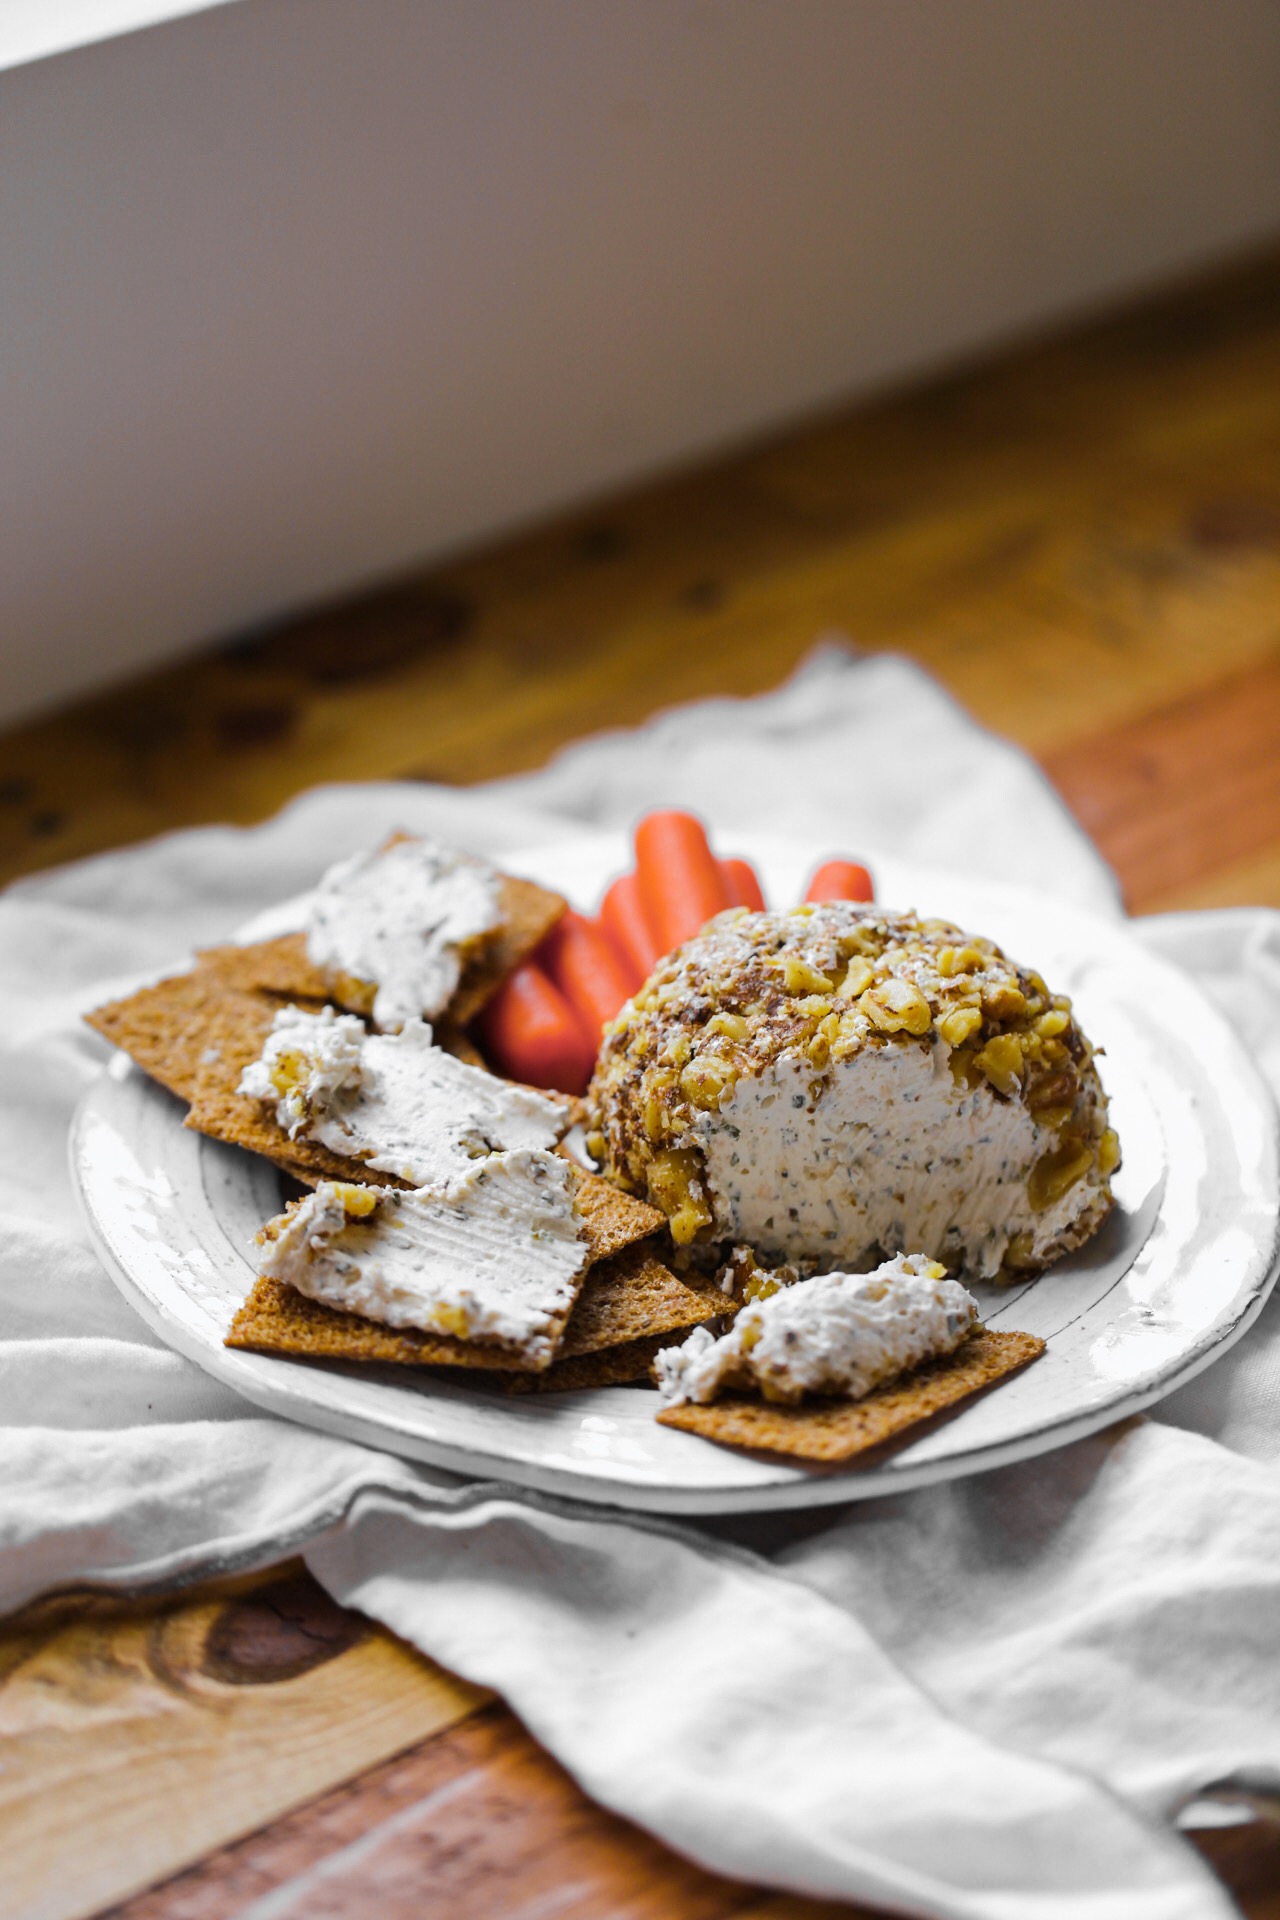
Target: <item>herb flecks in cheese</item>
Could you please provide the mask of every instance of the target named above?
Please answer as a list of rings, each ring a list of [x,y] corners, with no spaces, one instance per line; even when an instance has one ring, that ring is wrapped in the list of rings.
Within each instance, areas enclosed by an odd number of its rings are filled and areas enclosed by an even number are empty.
[[[340,1093],[351,1099],[358,1094],[362,1078],[361,1054],[367,1031],[357,1017],[337,1013],[331,1006],[311,1013],[290,1005],[278,1012],[260,1058],[244,1070],[238,1089],[242,1094],[274,1105],[277,1122],[293,1138],[313,1127],[329,1113]]]
[[[326,873],[310,903],[306,928],[309,956],[314,964],[348,980],[374,987],[373,1017],[381,1029],[395,1032],[411,1019],[430,1019],[444,1010],[456,991],[465,958],[499,927],[502,917],[499,876],[491,866],[473,856],[423,840],[409,838],[337,864]]]
[[[379,1190],[326,1181],[288,1213],[271,1222],[260,1237],[259,1271],[322,1303],[385,1323],[505,1346],[537,1360],[550,1360],[556,1335],[574,1299],[589,1253],[574,1202],[575,1175],[564,1158],[539,1149],[521,1149],[480,1160],[445,1192]]]
[[[606,1033],[591,1094],[595,1123],[589,1144],[615,1176],[663,1207],[676,1242],[713,1261],[728,1243],[747,1242],[769,1261],[797,1261],[809,1268],[861,1267],[911,1247],[977,1276],[1038,1270],[1095,1230],[1111,1206],[1109,1178],[1120,1156],[1090,1047],[1065,1000],[993,946],[946,923],[843,901],[769,913],[731,911],[661,963]]]
[[[301,1136],[418,1186],[447,1186],[481,1157],[501,1150],[552,1147],[569,1125],[565,1104],[465,1063],[434,1045],[430,1027],[412,1020],[397,1034],[370,1034],[356,1017],[287,1007],[278,1014],[259,1060],[244,1071],[239,1091],[273,1104],[278,1122],[295,1138]]]
[[[928,1360],[954,1352],[976,1321],[976,1301],[958,1282],[947,1278],[944,1267],[921,1256],[901,1256],[864,1275],[834,1272],[784,1287],[741,1308],[728,1332],[717,1339],[701,1327],[682,1345],[661,1351],[654,1364],[663,1398],[670,1404],[682,1401],[709,1402],[726,1390],[756,1391],[772,1402],[797,1404],[807,1393],[856,1399]]]

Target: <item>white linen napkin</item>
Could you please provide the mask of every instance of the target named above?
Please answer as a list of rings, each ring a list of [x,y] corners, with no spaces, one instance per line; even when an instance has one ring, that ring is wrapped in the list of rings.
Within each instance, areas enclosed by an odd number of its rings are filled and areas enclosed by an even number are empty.
[[[304,1553],[321,1582],[471,1680],[494,1686],[591,1794],[709,1866],[751,1881],[965,1920],[1174,1920],[1230,1914],[1232,1905],[1171,1824],[1180,1806],[1211,1782],[1280,1783],[1280,1304],[1273,1300],[1242,1345],[1149,1416],[1017,1468],[819,1515],[699,1526],[629,1517],[439,1473],[266,1417],[160,1344],[115,1292],[78,1224],[64,1157],[70,1113],[106,1055],[78,1017],[140,971],[161,968],[313,881],[326,863],[400,825],[495,853],[552,841],[584,823],[625,825],[650,804],[691,804],[725,834],[757,826],[807,833],[833,854],[871,846],[984,868],[985,824],[1000,822],[1002,867],[1050,861],[1061,894],[1118,913],[1113,880],[1028,759],[980,730],[908,662],[825,648],[776,695],[703,704],[571,749],[543,773],[468,793],[414,785],[339,786],[306,795],[261,829],[191,831],[19,883],[0,902],[0,1609],[74,1583],[134,1592]],[[1258,910],[1137,922],[1138,935],[1194,972],[1234,1020],[1280,1088],[1280,916]]]

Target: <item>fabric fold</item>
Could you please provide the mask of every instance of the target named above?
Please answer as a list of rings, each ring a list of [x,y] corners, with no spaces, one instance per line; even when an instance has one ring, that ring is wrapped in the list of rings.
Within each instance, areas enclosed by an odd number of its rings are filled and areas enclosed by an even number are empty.
[[[308,1564],[334,1597],[371,1613],[469,1679],[497,1689],[596,1799],[645,1825],[708,1868],[765,1884],[962,1920],[1083,1920],[1083,1915],[1192,1916],[1230,1913],[1230,1902],[1185,1848],[1081,1775],[1020,1757],[966,1730],[909,1681],[851,1616],[749,1556],[669,1526],[565,1509],[544,1500],[478,1491],[443,1513],[372,1492],[359,1497],[345,1526],[308,1551]]]

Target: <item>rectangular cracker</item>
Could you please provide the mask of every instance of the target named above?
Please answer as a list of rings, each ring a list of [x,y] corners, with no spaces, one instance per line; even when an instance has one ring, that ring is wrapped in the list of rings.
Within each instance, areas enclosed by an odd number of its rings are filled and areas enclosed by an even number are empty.
[[[914,1434],[914,1429],[948,1411],[1035,1360],[1045,1349],[1044,1341],[1028,1333],[977,1328],[953,1354],[871,1392],[860,1400],[816,1399],[793,1407],[774,1404],[743,1394],[728,1395],[707,1405],[684,1403],[663,1409],[657,1416],[661,1424],[730,1445],[822,1464],[841,1464]]]
[[[567,908],[565,898],[531,881],[499,874],[499,887],[502,921],[495,933],[465,962],[458,988],[446,1009],[448,1023],[455,1029],[465,1026],[479,1012],[510,973],[528,958]],[[207,950],[199,956],[200,962],[216,968],[229,984],[245,991],[262,991],[291,999],[330,1000],[367,1018],[371,1013],[376,989],[359,982],[339,979],[310,962],[306,933],[298,932],[246,946],[225,946]]]
[[[278,1280],[260,1276],[232,1323],[224,1342],[228,1347],[287,1356],[406,1365],[444,1365],[487,1369],[536,1370],[535,1362],[511,1350],[465,1342],[413,1329],[397,1329],[317,1302]]]
[[[512,1351],[412,1329],[396,1329],[312,1300],[280,1281],[259,1276],[225,1339],[227,1346],[268,1353],[404,1365],[428,1365],[547,1375],[564,1359],[593,1357],[607,1348],[634,1345],[639,1318],[634,1299],[647,1303],[649,1335],[661,1345],[675,1333],[712,1316],[722,1304],[715,1296],[688,1289],[655,1260],[629,1252],[590,1269],[550,1369]],[[575,1322],[585,1297],[590,1305],[581,1329],[575,1334]]]
[[[86,1023],[127,1054],[151,1077],[184,1100],[191,1100],[203,1070],[209,1024],[226,992],[218,978],[203,968],[171,977],[85,1015]]]
[[[643,1242],[602,1257],[589,1271],[557,1353],[557,1361],[575,1358],[657,1335],[667,1337],[736,1310],[717,1289],[690,1287],[667,1268]]]

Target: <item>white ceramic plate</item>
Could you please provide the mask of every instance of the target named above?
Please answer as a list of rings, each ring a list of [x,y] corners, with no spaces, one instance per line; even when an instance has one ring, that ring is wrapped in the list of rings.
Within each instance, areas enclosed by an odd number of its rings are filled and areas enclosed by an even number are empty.
[[[269,1164],[185,1130],[180,1104],[119,1057],[82,1103],[70,1142],[74,1174],[98,1248],[127,1298],[165,1341],[269,1412],[442,1467],[623,1507],[693,1514],[794,1507],[880,1495],[1034,1456],[1145,1408],[1192,1377],[1246,1331],[1274,1282],[1277,1251],[1277,1121],[1269,1095],[1229,1028],[1180,973],[1149,957],[1121,928],[1043,897],[876,859],[879,899],[947,917],[990,936],[1074,998],[1085,1030],[1106,1053],[1102,1069],[1124,1151],[1115,1215],[1092,1243],[1026,1287],[977,1289],[986,1321],[1045,1336],[1049,1351],[1031,1367],[874,1468],[816,1472],[741,1454],[655,1424],[653,1392],[631,1387],[503,1399],[398,1370],[290,1361],[226,1350],[222,1337],[252,1284],[251,1243],[258,1226],[280,1206],[279,1177]],[[599,835],[507,863],[590,907],[627,858],[620,839]],[[814,861],[810,847],[757,837],[737,849],[754,858],[771,901],[795,900]]]

